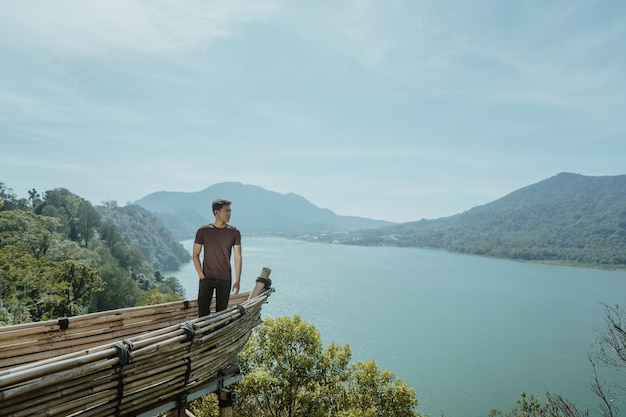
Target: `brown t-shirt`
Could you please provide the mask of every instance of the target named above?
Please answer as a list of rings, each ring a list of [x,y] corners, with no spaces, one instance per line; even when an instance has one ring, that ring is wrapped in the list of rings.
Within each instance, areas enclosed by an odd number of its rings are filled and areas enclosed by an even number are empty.
[[[241,245],[241,235],[238,229],[228,224],[223,228],[215,227],[212,223],[199,228],[196,233],[195,239],[194,243],[203,245],[203,259],[202,268],[204,276],[214,278],[232,280],[231,266],[230,259],[233,245]]]

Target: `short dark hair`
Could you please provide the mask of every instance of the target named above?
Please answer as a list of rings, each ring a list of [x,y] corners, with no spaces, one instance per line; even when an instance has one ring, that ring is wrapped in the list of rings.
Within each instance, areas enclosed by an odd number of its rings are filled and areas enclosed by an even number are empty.
[[[212,208],[213,212],[221,210],[223,207],[224,206],[229,206],[231,205],[231,201],[223,199],[215,199],[212,204]]]

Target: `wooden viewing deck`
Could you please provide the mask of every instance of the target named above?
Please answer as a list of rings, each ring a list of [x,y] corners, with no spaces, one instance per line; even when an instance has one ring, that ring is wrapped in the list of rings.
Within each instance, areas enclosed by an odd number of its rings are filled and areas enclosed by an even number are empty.
[[[187,402],[212,392],[220,393],[220,398],[229,392],[224,388],[241,378],[236,356],[247,342],[253,328],[261,323],[261,308],[273,290],[269,276],[270,270],[264,267],[253,291],[231,296],[228,309],[197,319],[197,300],[107,311],[63,319],[0,327],[0,416],[90,416],[134,416],[151,417],[163,412],[173,416],[188,416]]]

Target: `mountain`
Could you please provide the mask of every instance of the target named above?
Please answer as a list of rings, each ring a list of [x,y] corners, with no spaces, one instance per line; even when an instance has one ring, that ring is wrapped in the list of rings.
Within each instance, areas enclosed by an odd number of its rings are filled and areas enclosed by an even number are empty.
[[[212,201],[218,198],[224,198],[232,201],[232,214],[231,223],[244,233],[277,235],[314,234],[376,228],[394,224],[390,222],[359,217],[337,215],[330,210],[317,207],[299,195],[291,193],[283,194],[267,190],[260,187],[233,182],[226,182],[213,185],[201,191],[195,192],[170,192],[164,191],[152,193],[133,203],[155,214],[172,233],[180,240],[193,239],[198,227],[214,220],[211,208]]]
[[[450,217],[399,224],[381,228],[326,236],[326,240],[346,244],[384,246],[406,246],[436,248],[454,252],[521,260],[563,263],[595,267],[626,268],[626,175],[595,177],[569,173],[561,173],[555,176],[513,192],[497,200]]]
[[[183,264],[191,260],[190,254],[156,216],[147,210],[137,205],[128,205],[124,207],[119,207],[115,205],[95,206],[103,221],[114,225],[130,247],[140,250],[150,266],[161,271],[169,271],[176,270]]]

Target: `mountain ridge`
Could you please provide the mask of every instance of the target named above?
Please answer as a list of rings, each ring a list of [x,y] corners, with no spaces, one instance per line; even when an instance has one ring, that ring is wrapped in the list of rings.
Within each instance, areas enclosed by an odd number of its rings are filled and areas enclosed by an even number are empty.
[[[514,191],[496,200],[455,215],[431,220],[422,220],[383,227],[378,229],[327,236],[319,239],[344,244],[382,246],[409,246],[442,249],[455,252],[502,258],[612,268],[626,268],[626,175],[593,177],[563,172],[547,179]]]
[[[329,209],[317,207],[300,195],[293,193],[283,194],[257,186],[235,182],[222,182],[195,192],[181,192],[161,191],[150,194],[132,203],[152,212],[181,240],[192,239],[198,227],[213,220],[211,209],[212,201],[218,198],[224,198],[232,201],[233,213],[231,220],[232,224],[244,232],[250,234],[290,235],[299,234],[336,232],[381,227],[395,223],[361,217],[337,215]]]

